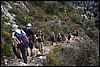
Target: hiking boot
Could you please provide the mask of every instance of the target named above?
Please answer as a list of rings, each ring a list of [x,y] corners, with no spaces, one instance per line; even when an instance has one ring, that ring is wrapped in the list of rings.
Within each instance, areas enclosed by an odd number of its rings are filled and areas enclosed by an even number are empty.
[[[24,61],[25,64],[27,64],[27,61]]]
[[[21,57],[17,57],[19,59],[23,59]]]
[[[23,65],[23,66],[27,66],[28,64],[24,62],[25,63],[21,62],[19,63]]]
[[[16,61],[20,62],[22,60],[19,59]]]

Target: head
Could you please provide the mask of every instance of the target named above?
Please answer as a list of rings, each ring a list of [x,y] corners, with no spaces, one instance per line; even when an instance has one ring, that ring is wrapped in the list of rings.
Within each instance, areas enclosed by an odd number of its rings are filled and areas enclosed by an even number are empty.
[[[33,24],[29,23],[28,22],[27,27],[31,27],[32,25]]]
[[[60,32],[59,35],[61,34]]]
[[[15,31],[18,27],[19,26],[15,24],[13,25],[12,26],[12,31]]]
[[[39,30],[38,29],[38,33],[41,33],[43,31]]]
[[[54,34],[54,32],[51,33]]]

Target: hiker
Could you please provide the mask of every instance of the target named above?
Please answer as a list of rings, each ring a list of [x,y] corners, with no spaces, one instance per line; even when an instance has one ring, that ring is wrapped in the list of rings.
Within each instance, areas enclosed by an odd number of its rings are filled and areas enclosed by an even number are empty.
[[[75,31],[76,35],[77,38],[79,36],[79,32],[77,28]]]
[[[50,40],[52,41],[52,46],[55,39],[55,36],[54,31],[50,36]]]
[[[57,36],[57,42],[61,42],[61,39],[62,37],[60,32]]]
[[[70,43],[71,34],[69,34],[68,37],[68,41],[66,42]]]
[[[36,35],[39,46],[39,50],[42,54],[43,52],[43,45],[44,37],[41,30],[38,30],[38,33]]]
[[[29,40],[29,44],[28,45],[30,49],[31,54],[29,55],[32,56],[33,43],[33,41],[31,40],[34,40],[34,33],[32,30],[32,24],[30,23],[28,23],[26,29],[26,34]],[[28,46],[27,49],[27,55],[29,56],[28,50]],[[32,38],[33,38],[33,39],[32,39]]]
[[[27,60],[26,47],[27,47],[29,42],[25,32],[21,29],[18,29],[18,25],[14,24],[12,27],[12,31],[13,45],[13,51],[19,60],[20,59],[21,59],[20,53],[18,53],[19,48],[20,50],[21,51],[24,62],[25,63],[27,64]]]

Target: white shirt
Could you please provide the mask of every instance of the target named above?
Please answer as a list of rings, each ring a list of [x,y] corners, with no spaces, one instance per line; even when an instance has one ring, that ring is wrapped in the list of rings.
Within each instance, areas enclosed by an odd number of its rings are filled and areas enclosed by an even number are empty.
[[[12,33],[12,38],[16,38],[16,42],[18,45],[20,42],[17,38],[18,37],[14,36],[15,32]],[[21,34],[21,30],[22,30],[22,34],[23,32],[26,36],[26,34],[22,29],[20,30],[21,29],[16,29],[15,31],[20,34]]]

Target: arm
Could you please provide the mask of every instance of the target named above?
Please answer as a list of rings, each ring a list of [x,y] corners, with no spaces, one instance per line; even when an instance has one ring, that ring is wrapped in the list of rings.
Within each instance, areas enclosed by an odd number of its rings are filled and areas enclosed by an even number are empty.
[[[13,45],[17,48],[16,38],[15,37],[13,42],[14,44]]]
[[[44,41],[44,35],[42,35],[43,43]]]
[[[17,47],[16,37],[14,36],[15,32],[13,32],[12,35],[13,40],[12,43],[13,41],[13,46]]]
[[[17,43],[16,42],[16,38],[14,38],[13,41],[13,46],[14,46],[16,51],[18,51]]]
[[[37,35],[35,33],[34,35],[35,39],[37,39]]]

